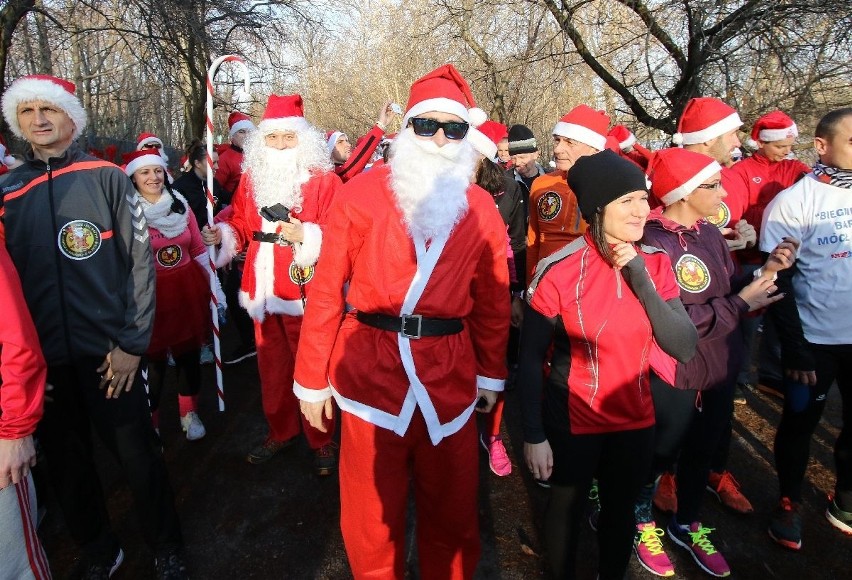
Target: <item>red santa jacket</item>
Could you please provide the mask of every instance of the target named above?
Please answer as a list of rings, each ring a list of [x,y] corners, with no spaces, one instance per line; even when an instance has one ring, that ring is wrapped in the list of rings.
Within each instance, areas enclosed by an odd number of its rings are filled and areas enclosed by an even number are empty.
[[[318,402],[334,395],[341,409],[379,426],[404,435],[417,407],[422,411],[433,444],[461,429],[475,408],[478,387],[501,391],[506,377],[505,356],[510,315],[505,227],[489,193],[472,184],[467,191],[469,209],[447,238],[431,240],[427,249],[424,239],[411,239],[389,185],[390,167],[381,166],[350,180],[337,198],[326,229],[326,250],[322,253],[309,298],[296,361],[294,392],[302,400]],[[391,315],[418,314],[426,317],[463,319],[464,330],[459,334],[412,339],[360,323],[352,310],[344,315],[345,301],[359,311]],[[349,287],[345,300],[342,289],[348,281]]]
[[[218,168],[215,174],[215,178],[224,189],[232,194],[237,190],[242,173],[243,151],[235,149],[232,144],[219,153]]]
[[[0,372],[2,379],[0,386],[0,439],[19,439],[32,434],[42,416],[46,374],[46,366],[41,351],[38,337],[27,307],[15,268],[4,246],[0,243],[0,310],[4,313],[0,325]]]
[[[248,174],[242,178],[233,199],[233,212],[229,218],[221,223],[222,244],[215,266],[220,267],[230,262],[236,254],[246,248],[246,255],[239,301],[253,319],[261,322],[267,313],[300,316],[304,313],[302,297],[314,275],[314,266],[319,255],[323,239],[322,227],[326,222],[330,205],[342,181],[332,172],[315,172],[301,188],[302,200],[301,207],[290,208],[292,216],[303,222],[304,238],[302,243],[284,245],[253,240],[253,232],[278,233],[278,222],[270,222],[260,216]]]

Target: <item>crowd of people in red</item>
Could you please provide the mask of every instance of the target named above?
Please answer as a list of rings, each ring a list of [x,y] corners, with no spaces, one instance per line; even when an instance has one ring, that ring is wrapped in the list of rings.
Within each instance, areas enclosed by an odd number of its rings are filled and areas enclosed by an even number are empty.
[[[774,447],[779,500],[767,526],[772,540],[793,551],[802,547],[801,494],[811,440],[832,384],[839,386],[844,424],[835,448],[837,482],[824,516],[839,531],[852,535],[852,368],[852,320],[843,298],[852,287],[852,107],[827,112],[813,130],[817,162],[811,167],[794,158],[798,126],[782,111],[770,111],[752,124],[749,158],[741,159],[741,116],[719,98],[695,97],[685,106],[670,148],[651,151],[602,111],[579,104],[553,125],[551,172],[540,163],[540,144],[529,127],[488,121],[466,81],[452,65],[444,65],[413,82],[406,107],[383,103],[374,127],[354,144],[342,131],[323,132],[308,122],[300,95],[270,95],[259,122],[236,110],[228,117],[228,140],[210,160],[199,142],[189,146],[181,175],[170,164],[161,138],[144,132],[119,166],[84,152],[77,143],[88,118],[71,82],[45,75],[21,77],[2,94],[3,118],[28,147],[19,158],[0,148],[0,299],[5,315],[0,333],[0,578],[50,578],[50,566],[38,538],[33,467],[38,443],[68,532],[80,549],[80,578],[108,579],[121,565],[125,553],[111,527],[93,453],[93,430],[123,468],[159,579],[188,578],[180,524],[162,453],[157,413],[167,373],[174,367],[181,427],[190,442],[207,434],[199,409],[204,349],[211,331],[210,292],[240,339],[224,365],[256,361],[268,435],[247,450],[246,461],[261,465],[303,437],[313,454],[315,474],[340,476],[340,527],[354,578],[404,578],[408,504],[413,494],[419,569],[423,579],[472,578],[480,558],[478,495],[480,447],[495,477],[511,476],[513,464],[501,437],[504,388],[517,388],[523,420],[523,464],[550,494],[540,533],[554,578],[575,578],[582,521],[587,517],[599,541],[598,578],[622,579],[632,554],[653,575],[676,574],[666,549],[683,548],[707,574],[724,578],[732,573],[713,538],[718,532],[700,517],[705,488],[737,513],[754,511],[726,464],[738,391],[760,382],[781,392],[785,404]],[[759,377],[750,367],[760,327]],[[398,115],[401,130],[385,134]],[[205,185],[212,165],[214,191]]]

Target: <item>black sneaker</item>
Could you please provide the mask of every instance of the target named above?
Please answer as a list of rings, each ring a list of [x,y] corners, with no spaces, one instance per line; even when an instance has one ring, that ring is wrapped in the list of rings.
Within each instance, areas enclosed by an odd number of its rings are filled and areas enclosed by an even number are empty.
[[[788,549],[796,551],[801,550],[802,540],[802,520],[800,512],[800,504],[787,497],[782,497],[780,502],[773,512],[770,521],[768,532],[771,538],[780,545]]]
[[[222,362],[226,365],[231,365],[239,363],[249,358],[256,356],[256,348],[254,344],[248,345],[241,344],[226,356]]]
[[[118,547],[118,552],[111,561],[91,562],[83,569],[80,576],[81,580],[107,580],[113,576],[122,563],[124,558],[124,554],[122,549]]]
[[[852,512],[847,512],[842,510],[838,507],[836,499],[831,499],[828,507],[826,510],[825,515],[830,524],[847,535],[852,535]]]
[[[170,550],[163,552],[155,558],[155,565],[157,576],[160,580],[188,580],[188,576],[184,562],[177,550]]]

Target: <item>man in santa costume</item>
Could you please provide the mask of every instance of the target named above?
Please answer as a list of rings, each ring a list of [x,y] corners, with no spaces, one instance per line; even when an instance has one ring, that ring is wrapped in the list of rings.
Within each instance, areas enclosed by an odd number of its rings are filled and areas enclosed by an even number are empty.
[[[250,463],[262,463],[293,442],[302,430],[315,456],[316,474],[328,476],[336,467],[336,449],[331,437],[333,429],[325,432],[311,427],[300,415],[298,402],[292,390],[293,370],[306,299],[315,273],[314,267],[323,244],[323,227],[327,220],[329,207],[341,181],[332,171],[324,136],[305,120],[301,96],[271,95],[257,132],[250,134],[244,143],[246,172],[233,197],[233,214],[220,224],[204,228],[203,237],[208,245],[222,243],[216,265],[223,266],[245,249],[246,255],[239,301],[253,319],[263,407],[270,431],[266,440],[247,455]]]
[[[243,146],[248,135],[257,129],[249,116],[239,111],[234,111],[229,115],[228,120],[230,145],[222,149],[219,153],[218,169],[215,174],[215,179],[231,194],[236,191],[238,185],[243,172],[242,167],[244,154]]]
[[[489,193],[470,183],[478,157],[465,138],[470,124],[481,118],[466,82],[452,65],[444,65],[415,82],[388,163],[350,180],[338,197],[326,230],[328,252],[323,252],[309,302],[293,387],[311,424],[329,430],[333,395],[341,409],[341,529],[354,578],[403,578],[406,559],[406,515],[410,483],[413,479],[419,568],[421,579],[472,578],[479,558],[477,433],[472,411],[489,411],[504,383],[509,311],[505,228]],[[350,284],[345,300],[341,288]]]
[[[537,263],[583,234],[587,227],[578,210],[576,197],[567,184],[567,173],[579,158],[599,152],[605,148],[610,118],[602,111],[595,110],[585,105],[579,105],[571,110],[558,121],[553,130],[553,153],[557,169],[537,178],[531,187],[527,241],[527,283],[531,282]]]

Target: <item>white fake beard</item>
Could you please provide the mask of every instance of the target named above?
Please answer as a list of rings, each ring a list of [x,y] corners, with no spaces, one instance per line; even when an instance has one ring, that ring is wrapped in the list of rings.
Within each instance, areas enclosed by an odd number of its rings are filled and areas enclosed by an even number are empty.
[[[477,153],[467,141],[450,142],[440,147],[430,140],[418,139],[409,128],[399,134],[392,144],[391,156],[388,163],[391,169],[391,183],[398,207],[403,212],[403,221],[410,233],[428,239],[448,235],[465,214],[468,208],[466,192],[473,179],[477,160]]]
[[[248,172],[256,205],[260,208],[280,203],[293,211],[300,211],[303,200],[301,190],[302,185],[311,179],[311,170],[330,170],[331,164],[324,139],[320,133],[314,129],[298,132],[299,144],[293,148],[280,150],[266,146],[264,136],[261,131],[255,131],[245,140],[244,147],[243,171]]]

